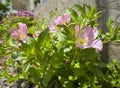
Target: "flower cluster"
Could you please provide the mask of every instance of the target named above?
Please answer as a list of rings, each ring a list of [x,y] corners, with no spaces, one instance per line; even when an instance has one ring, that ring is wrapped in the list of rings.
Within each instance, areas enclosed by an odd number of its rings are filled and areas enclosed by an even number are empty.
[[[19,24],[19,29],[14,29],[10,32],[13,32],[11,34],[13,39],[22,40],[25,44],[26,42],[28,31],[26,24],[20,23]]]
[[[63,25],[69,22],[70,20],[70,16],[69,15],[65,13],[66,14],[62,14],[64,15],[58,17],[57,19],[53,21],[51,25],[49,27],[50,31],[57,31],[58,30],[57,25]]]
[[[29,17],[32,19],[34,19],[34,14],[26,10],[27,11],[18,11],[16,14],[16,16],[20,16]]]
[[[26,24],[24,23],[19,23],[18,26],[19,24],[19,29],[12,29],[11,31],[11,35],[12,39],[14,39],[18,41],[20,40],[24,43],[28,42],[27,41],[27,37],[29,32]],[[34,37],[34,38],[39,36],[40,32],[40,30],[36,30],[34,34],[34,35],[31,36]]]
[[[84,30],[80,30],[78,25],[76,25],[75,28],[75,37],[77,38],[76,45],[77,47],[85,49],[83,48],[94,48],[99,51],[101,51],[103,46],[102,41],[100,39],[96,39],[98,35],[98,29],[97,28],[85,27],[85,29]]]
[[[81,49],[90,48],[94,48],[98,51],[101,51],[103,46],[102,41],[100,39],[96,39],[98,35],[98,29],[97,28],[87,27],[87,25],[84,29],[84,30],[79,29],[79,27],[77,24],[75,27],[75,31],[76,43],[76,47],[83,48]],[[67,23],[69,23],[71,18],[70,17],[68,14],[63,14],[63,15],[58,17],[58,18],[54,20],[52,24],[49,28],[50,28],[50,31],[54,31],[54,32],[58,30],[57,25],[67,25]]]

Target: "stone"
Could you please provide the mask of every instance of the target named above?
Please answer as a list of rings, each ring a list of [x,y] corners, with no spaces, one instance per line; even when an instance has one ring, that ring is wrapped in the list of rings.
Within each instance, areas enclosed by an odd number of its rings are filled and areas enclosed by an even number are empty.
[[[74,4],[82,4],[80,5],[84,4],[88,4],[92,6],[96,5],[96,4],[95,0],[46,0],[43,4],[37,7],[34,11],[35,15],[40,17],[38,18],[41,20],[43,18],[47,18],[47,22],[50,22],[51,21],[50,16],[50,12],[56,9],[57,7],[57,12],[58,14],[56,15],[59,15],[66,12],[66,8],[70,7],[73,8],[74,8]]]
[[[98,7],[99,11],[103,11],[103,14],[102,12],[101,16],[98,21],[99,21],[101,30],[105,33],[106,32],[108,31],[106,23],[107,23],[109,17],[110,17],[114,20],[117,25],[120,25],[120,0],[96,0],[96,4],[98,4],[96,6]]]
[[[106,62],[108,62],[114,59],[116,60],[120,60],[120,43],[117,43],[112,42],[104,44],[103,51],[102,49],[101,56],[101,61]]]

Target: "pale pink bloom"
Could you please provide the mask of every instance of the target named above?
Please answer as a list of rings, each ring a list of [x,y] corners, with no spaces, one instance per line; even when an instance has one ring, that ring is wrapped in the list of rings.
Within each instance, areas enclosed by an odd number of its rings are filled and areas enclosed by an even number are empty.
[[[53,21],[51,25],[49,26],[50,30],[54,31],[58,30],[57,27],[57,25],[64,25],[70,21],[70,16],[69,15],[65,13],[66,14],[62,14],[64,15],[58,17],[57,19]]]
[[[68,23],[70,20],[70,16],[69,15],[65,13],[66,14],[62,14],[64,15],[58,17],[54,22],[58,25],[62,25]]]
[[[19,23],[19,29],[14,29],[10,32],[12,32],[11,36],[12,34],[12,38],[19,40],[21,40],[25,43],[26,43],[28,31],[26,24],[22,23]]]
[[[36,30],[34,35],[33,36],[34,38],[39,36],[39,35],[41,31],[40,30]]]
[[[56,30],[58,30],[56,23],[53,21],[51,25],[49,26],[50,32],[56,32]]]
[[[19,39],[23,41],[25,43],[26,43],[28,31],[27,25],[23,23],[19,23]]]
[[[19,30],[15,29],[12,29],[11,31],[12,35],[11,33],[12,38],[17,39],[18,39],[19,35],[18,37],[19,33]]]
[[[75,37],[77,38],[76,47],[83,48],[83,49],[88,48],[94,48],[99,51],[101,51],[103,46],[103,44],[101,40],[100,39],[96,39],[98,35],[98,31],[95,27],[94,29],[90,27],[87,27],[83,30],[79,30],[79,26],[77,25],[76,24],[75,31]]]

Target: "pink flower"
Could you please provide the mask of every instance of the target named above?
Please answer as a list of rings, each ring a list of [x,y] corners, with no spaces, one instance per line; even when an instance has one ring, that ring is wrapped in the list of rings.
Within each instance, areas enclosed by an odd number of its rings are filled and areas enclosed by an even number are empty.
[[[20,31],[16,29],[12,29],[11,31],[12,35],[11,33],[12,38],[17,39],[18,39],[19,32]]]
[[[101,40],[100,39],[96,39],[98,35],[98,30],[96,28],[92,29],[91,27],[87,27],[83,30],[85,31],[79,30],[79,26],[77,25],[76,24],[75,31],[75,37],[77,38],[76,47],[83,48],[83,49],[88,48],[94,48],[99,51],[101,51],[103,46],[103,44]]]
[[[65,13],[66,14],[62,14],[64,15],[58,17],[57,19],[53,21],[49,28],[51,29],[49,30],[56,31],[57,29],[57,25],[64,25],[70,21],[70,16],[69,15]]]
[[[19,29],[14,29],[10,32],[12,32],[11,36],[12,34],[12,38],[19,40],[21,40],[25,43],[26,43],[28,31],[26,24],[22,23],[19,23]]]
[[[64,15],[58,17],[54,22],[57,24],[55,25],[62,25],[68,23],[70,20],[70,16],[69,15],[65,13],[66,14],[62,14]]]
[[[39,36],[39,35],[41,31],[40,30],[36,30],[34,35],[33,36],[34,38]]]

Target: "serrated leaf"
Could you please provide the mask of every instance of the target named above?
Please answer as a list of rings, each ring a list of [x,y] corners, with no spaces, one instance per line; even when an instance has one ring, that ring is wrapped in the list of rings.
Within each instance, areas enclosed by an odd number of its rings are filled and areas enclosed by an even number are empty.
[[[67,8],[66,12],[70,15],[73,20],[77,22],[78,21],[77,17],[78,19],[78,15],[76,11],[71,8]]]
[[[113,34],[114,24],[114,22],[112,18],[109,18],[107,22],[107,26],[110,34]]]
[[[98,8],[94,7],[92,8],[91,8],[88,14],[88,19],[90,19],[94,18],[94,15],[97,9]]]
[[[77,4],[75,4],[75,6],[84,18],[86,16],[85,11],[85,7],[83,7]]]

